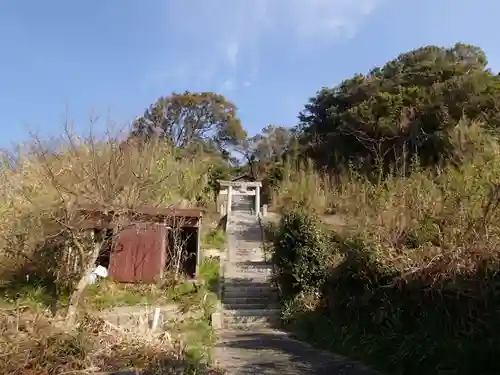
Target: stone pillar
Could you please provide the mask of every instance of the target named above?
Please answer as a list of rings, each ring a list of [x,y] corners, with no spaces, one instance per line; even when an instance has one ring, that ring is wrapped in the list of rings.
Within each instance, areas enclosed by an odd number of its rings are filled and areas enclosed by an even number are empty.
[[[256,186],[255,203],[255,212],[258,217],[260,213],[260,187],[258,186]]]
[[[228,186],[227,191],[227,202],[226,213],[228,216],[229,217],[231,211],[232,193],[232,186]]]

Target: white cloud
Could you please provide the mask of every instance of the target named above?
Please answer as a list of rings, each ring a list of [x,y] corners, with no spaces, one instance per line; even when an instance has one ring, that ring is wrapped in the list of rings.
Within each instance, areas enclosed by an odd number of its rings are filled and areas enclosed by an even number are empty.
[[[291,0],[290,5],[293,9],[292,14],[296,21],[295,25],[298,36],[304,38],[320,38],[326,40],[334,40],[340,37],[352,37],[363,20],[382,2],[378,0]]]
[[[348,38],[353,36],[363,22],[383,0],[209,0],[184,0],[169,2],[168,19],[168,32],[170,38],[172,30],[180,35],[184,43],[192,47],[193,61],[192,71],[204,70],[216,73],[224,72],[227,78],[228,72],[241,77],[242,81],[255,81],[256,77],[253,71],[257,71],[261,58],[259,51],[262,43],[268,38],[281,38],[287,42],[294,41],[297,46],[310,46],[314,44],[332,43],[340,38]],[[242,63],[246,64],[244,68],[240,68]]]
[[[221,86],[221,90],[225,92],[229,92],[234,90],[235,88],[235,83],[234,81],[230,79],[226,79],[222,84]]]
[[[226,57],[230,65],[234,67],[237,63],[238,54],[239,50],[239,42],[235,40],[229,42],[226,46]]]

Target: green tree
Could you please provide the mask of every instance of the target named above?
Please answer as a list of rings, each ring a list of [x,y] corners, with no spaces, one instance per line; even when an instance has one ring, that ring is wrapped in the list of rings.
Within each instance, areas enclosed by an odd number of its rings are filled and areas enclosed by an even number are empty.
[[[268,125],[263,129],[261,133],[251,138],[251,142],[253,145],[253,153],[256,160],[263,162],[271,162],[280,159],[289,146],[292,138],[292,134],[290,129],[282,126]]]
[[[134,121],[132,135],[139,138],[146,139],[153,137],[162,138],[179,148],[189,148],[202,144],[205,149],[218,149],[227,154],[229,148],[239,143],[246,138],[246,134],[237,115],[237,110],[234,104],[228,101],[224,96],[210,92],[192,93],[187,91],[181,94],[175,93],[169,96],[160,98],[145,111],[144,115]]]
[[[268,166],[280,160],[290,145],[293,138],[291,129],[283,126],[272,125],[268,125],[262,129],[262,132],[252,137],[249,137],[242,141],[236,149],[244,157],[245,161],[249,167],[252,175],[257,178],[266,170]]]
[[[386,169],[397,161],[407,161],[417,154],[422,164],[431,165],[447,160],[452,153],[449,132],[464,116],[472,120],[482,120],[496,129],[500,122],[500,79],[486,68],[487,60],[483,51],[477,47],[460,43],[450,48],[431,46],[423,47],[403,54],[383,66],[374,69],[366,75],[357,74],[334,88],[323,88],[312,98],[299,115],[300,123],[297,129],[302,149],[321,166],[340,168],[350,165],[364,166],[372,170],[374,166],[382,166]]]

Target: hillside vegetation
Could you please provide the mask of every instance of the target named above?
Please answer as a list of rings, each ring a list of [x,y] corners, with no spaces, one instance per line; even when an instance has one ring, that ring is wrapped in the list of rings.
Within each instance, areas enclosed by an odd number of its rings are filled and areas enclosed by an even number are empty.
[[[500,355],[500,295],[498,287],[500,224],[500,77],[488,69],[486,56],[479,47],[459,43],[451,47],[426,46],[405,53],[366,74],[358,74],[331,88],[321,88],[305,105],[294,128],[264,123],[262,133],[249,137],[238,117],[236,104],[213,92],[182,92],[160,97],[120,136],[74,135],[67,128],[62,139],[48,141],[36,136],[13,153],[5,155],[0,166],[0,303],[8,310],[0,338],[6,342],[17,336],[22,344],[0,353],[0,368],[12,373],[20,356],[27,355],[26,375],[41,357],[47,366],[35,368],[44,374],[106,366],[110,358],[101,356],[98,342],[112,344],[112,337],[83,322],[79,302],[82,298],[87,306],[139,299],[112,284],[113,297],[104,288],[87,292],[87,276],[108,239],[104,231],[86,231],[82,208],[95,205],[105,212],[126,213],[135,207],[202,207],[214,218],[218,180],[249,174],[263,182],[263,201],[280,215],[279,225],[269,228],[277,282],[281,291],[284,323],[301,337],[323,347],[342,353],[392,374],[500,374],[500,364],[490,359]],[[51,335],[29,330],[12,323],[12,313],[31,308],[25,301],[39,300],[44,309],[51,309]],[[158,363],[152,345],[123,338],[124,345],[137,345],[152,355],[132,361]],[[188,353],[169,340],[168,360],[184,362]],[[204,238],[205,246],[223,247],[224,234],[208,230]],[[167,298],[171,292],[157,289],[146,298]],[[68,267],[69,248],[78,257],[77,267]],[[54,360],[67,357],[76,352],[77,362]],[[81,334],[93,331],[91,340],[83,340]]]
[[[365,171],[386,171],[395,165],[403,166],[417,156],[421,164],[429,167],[448,162],[457,162],[460,156],[450,142],[450,132],[463,117],[473,120],[481,120],[486,127],[496,130],[499,124],[500,78],[487,69],[487,60],[483,51],[478,47],[462,44],[457,44],[450,48],[428,46],[404,53],[381,67],[375,68],[365,75],[358,74],[333,88],[323,88],[311,99],[299,116],[300,123],[297,129],[300,141],[307,155],[315,161],[318,167],[326,167],[339,172],[347,167],[361,169]]]
[[[198,290],[189,291],[177,282],[156,287],[124,288],[105,283],[87,288],[88,275],[94,268],[101,251],[111,239],[99,230],[90,231],[83,225],[87,217],[80,209],[89,206],[121,214],[130,209],[144,207],[182,207],[203,206],[209,211],[213,208],[212,174],[221,158],[201,150],[187,153],[164,142],[141,143],[108,136],[101,138],[76,136],[68,131],[61,139],[49,142],[34,136],[28,146],[19,149],[17,154],[4,157],[0,172],[0,365],[1,373],[32,374],[78,373],[111,370],[134,366],[154,368],[152,373],[163,373],[167,367],[171,374],[205,373],[211,370],[197,353],[193,358],[192,350],[170,336],[150,338],[130,334],[95,319],[90,326],[84,323],[85,313],[102,305],[112,307],[120,302],[145,301],[158,305],[167,300],[188,306],[206,301],[208,292],[204,286]],[[170,263],[166,275],[175,270]]]
[[[277,267],[276,280],[281,289],[284,321],[300,336],[318,345],[363,361],[390,374],[495,374],[500,372],[499,363],[490,359],[500,355],[499,327],[500,213],[500,152],[497,129],[498,77],[485,69],[485,56],[477,49],[458,45],[453,49],[423,48],[406,54],[365,76],[357,76],[333,89],[323,89],[305,108],[312,116],[302,118],[301,141],[305,152],[314,161],[288,160],[282,170],[280,182],[273,191],[273,205],[283,212],[279,225],[272,229],[273,258]],[[324,213],[336,213],[336,225],[324,217]],[[331,168],[321,172],[316,168],[320,164]]]

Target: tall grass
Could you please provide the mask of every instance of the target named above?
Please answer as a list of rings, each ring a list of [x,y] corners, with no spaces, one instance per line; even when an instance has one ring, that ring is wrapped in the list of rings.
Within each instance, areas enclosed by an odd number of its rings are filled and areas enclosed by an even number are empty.
[[[278,211],[290,206],[299,205],[320,212],[324,212],[328,211],[329,205],[329,189],[331,185],[330,180],[327,176],[324,176],[318,172],[311,161],[303,161],[287,159],[283,164],[282,177],[278,187],[271,192],[271,208]]]
[[[41,315],[11,311],[7,312],[0,311],[0,373],[5,374],[31,375],[36,374],[77,374],[114,373],[126,369],[135,370],[150,374],[219,374],[218,370],[212,368],[201,358],[192,356],[187,342],[174,339],[168,334],[161,335],[148,333],[142,334],[118,328],[98,319],[87,317],[82,321],[77,329],[71,332],[65,331],[58,322]]]
[[[97,139],[91,132],[85,136],[76,135],[66,130],[59,139],[47,141],[35,136],[13,156],[3,158],[0,168],[0,276],[5,290],[9,284],[28,281],[52,290],[55,294],[74,289],[96,254],[95,237],[89,238],[88,233],[81,228],[82,221],[81,208],[91,206],[117,213],[141,206],[158,207],[174,207],[212,204],[212,195],[206,188],[209,181],[212,165],[210,156],[188,154],[161,142],[140,143],[110,134]],[[71,247],[80,251],[76,273],[69,272],[65,256]]]
[[[293,207],[294,202],[302,202],[301,215],[315,213],[310,207],[323,214],[326,206],[342,216],[349,229],[342,232],[330,226],[328,245],[306,247],[329,252],[328,277],[321,289],[321,296],[298,295],[288,300],[286,316],[313,341],[367,362],[393,374],[445,373],[462,374],[490,374],[500,372],[500,367],[486,358],[499,356],[498,326],[500,257],[500,155],[497,139],[479,125],[462,123],[450,134],[449,141],[455,145],[456,164],[430,170],[414,167],[411,173],[396,173],[377,183],[352,172],[333,182],[310,169],[299,169],[291,172],[274,196],[279,205]],[[295,237],[300,245],[304,243],[294,227],[287,228],[288,213],[274,244],[284,255],[288,252],[279,248]],[[305,186],[313,188],[307,196]]]

